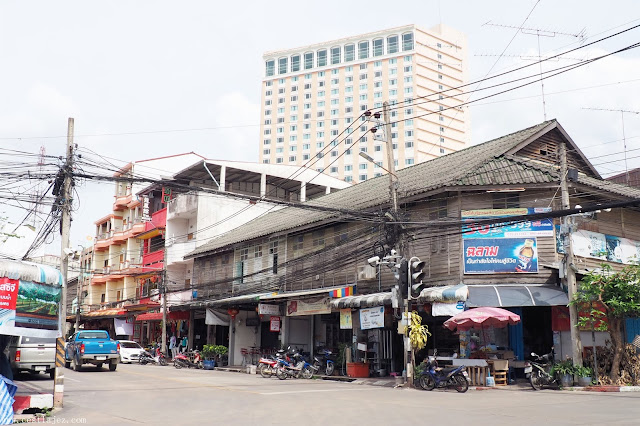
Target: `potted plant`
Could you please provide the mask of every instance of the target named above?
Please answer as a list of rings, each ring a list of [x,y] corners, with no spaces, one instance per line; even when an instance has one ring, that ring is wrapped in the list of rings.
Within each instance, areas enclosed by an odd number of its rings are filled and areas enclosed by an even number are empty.
[[[578,378],[577,382],[579,386],[589,386],[592,381],[593,371],[590,367],[583,366],[579,367],[575,367],[574,373]]]
[[[222,345],[216,345],[214,349],[216,356],[216,360],[218,365],[222,365],[222,358],[228,354],[228,349],[226,346]]]
[[[558,377],[561,387],[569,387],[573,385],[573,377],[575,370],[572,360],[568,359],[567,360],[558,362],[552,366],[550,373],[553,377]]]
[[[204,360],[203,361],[204,369],[211,370],[215,368],[216,363],[215,358],[217,353],[215,349],[217,345],[209,344],[205,344],[202,349],[201,354]]]

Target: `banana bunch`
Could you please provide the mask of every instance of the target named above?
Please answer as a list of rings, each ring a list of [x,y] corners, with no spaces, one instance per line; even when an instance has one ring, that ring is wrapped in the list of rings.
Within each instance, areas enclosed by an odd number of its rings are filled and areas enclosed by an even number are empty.
[[[410,319],[409,332],[409,338],[411,346],[414,350],[419,350],[425,347],[427,342],[428,336],[432,335],[431,334],[428,329],[428,326],[422,324],[422,318],[416,311],[412,311],[409,315]]]

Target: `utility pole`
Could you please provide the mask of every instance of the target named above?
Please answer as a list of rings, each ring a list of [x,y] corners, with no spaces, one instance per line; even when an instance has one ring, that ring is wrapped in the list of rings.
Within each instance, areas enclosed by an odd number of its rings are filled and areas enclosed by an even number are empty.
[[[66,152],[66,160],[63,167],[64,173],[64,181],[62,187],[62,193],[60,197],[61,221],[61,247],[60,268],[62,276],[62,286],[59,316],[59,327],[62,337],[57,338],[56,359],[56,364],[54,386],[54,407],[59,408],[63,407],[64,383],[64,357],[60,355],[64,350],[64,341],[66,324],[67,304],[67,286],[70,231],[71,191],[73,176],[73,154],[74,118],[68,118],[68,126]]]
[[[573,224],[572,216],[564,216],[563,220],[564,224],[563,229],[565,252],[564,269],[565,281],[568,291],[568,298],[570,302],[573,301],[577,292],[576,271],[574,263],[574,256],[571,237]],[[569,304],[570,318],[572,358],[575,366],[582,366],[582,346],[580,332],[578,326],[578,313],[576,304]],[[570,209],[570,203],[567,179],[568,170],[567,159],[566,144],[562,142],[559,146],[560,168],[560,181],[561,187],[562,209],[565,210]]]

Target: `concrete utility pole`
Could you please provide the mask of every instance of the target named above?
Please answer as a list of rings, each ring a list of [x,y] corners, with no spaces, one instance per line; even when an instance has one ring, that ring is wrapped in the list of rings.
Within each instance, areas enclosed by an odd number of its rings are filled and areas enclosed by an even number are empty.
[[[564,236],[565,255],[564,266],[565,276],[564,280],[568,290],[568,294],[569,302],[573,300],[577,291],[576,272],[574,262],[574,257],[571,237],[573,222],[571,215],[563,217],[564,227]],[[572,358],[575,366],[582,366],[582,346],[580,332],[578,326],[578,313],[576,304],[569,304],[570,318]],[[562,204],[562,210],[570,209],[570,203],[567,179],[568,168],[567,159],[566,145],[562,142],[559,146],[560,168],[560,177]]]
[[[81,304],[80,302],[82,291],[82,289],[84,282],[83,263],[84,247],[79,257],[80,267],[80,274],[78,277],[76,297],[77,303],[76,310],[75,329],[76,333],[79,329],[80,319],[80,308]]]
[[[383,118],[385,125],[385,133],[387,153],[387,159],[390,182],[390,194],[393,214],[396,215],[395,219],[397,220],[397,214],[399,209],[398,204],[398,194],[397,196],[398,179],[395,173],[395,163],[393,153],[393,146],[391,134],[391,124],[389,118],[389,105],[386,100],[383,104]],[[399,254],[403,254],[401,249]]]
[[[166,255],[166,248],[165,246],[164,262],[162,278],[161,292],[162,298],[162,328],[161,332],[162,338],[162,352],[166,354],[167,352],[167,336],[166,332],[167,320],[167,284]]]
[[[64,382],[64,356],[61,356],[64,350],[64,341],[66,324],[67,304],[67,294],[68,260],[70,233],[71,190],[73,175],[73,152],[74,118],[68,118],[68,127],[66,151],[66,161],[63,168],[64,172],[64,181],[62,187],[62,193],[60,197],[61,221],[61,247],[60,268],[62,276],[62,286],[59,315],[59,329],[63,336],[57,339],[56,358],[56,364],[54,386],[54,407],[59,408],[63,408]]]

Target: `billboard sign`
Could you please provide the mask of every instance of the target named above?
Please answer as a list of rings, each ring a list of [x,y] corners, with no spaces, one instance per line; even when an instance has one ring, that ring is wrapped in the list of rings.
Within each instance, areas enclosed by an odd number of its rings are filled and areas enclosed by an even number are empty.
[[[482,225],[474,224],[474,220],[479,220],[497,218],[545,213],[551,212],[551,208],[513,208],[509,209],[490,209],[462,210],[461,215],[462,221],[468,223],[463,225],[463,238],[510,238],[533,237],[552,237],[554,234],[554,228],[552,219],[548,218],[531,221],[526,221],[510,224],[503,224],[499,223]]]
[[[537,241],[535,237],[533,238],[486,238],[464,239],[464,270],[465,274],[484,274],[507,273],[538,273],[538,265]]]

